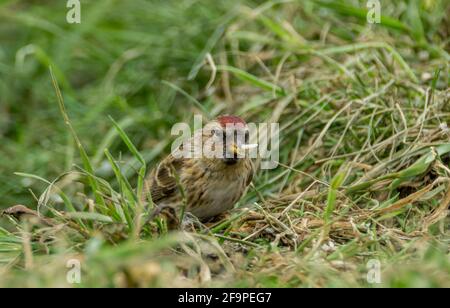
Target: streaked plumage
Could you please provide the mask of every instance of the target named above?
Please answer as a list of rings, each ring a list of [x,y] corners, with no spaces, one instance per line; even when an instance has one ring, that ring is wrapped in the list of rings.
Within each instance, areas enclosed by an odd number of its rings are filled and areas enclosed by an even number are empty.
[[[186,206],[186,211],[191,213],[201,220],[205,220],[218,215],[233,208],[245,192],[253,177],[253,165],[249,157],[238,158],[235,152],[231,158],[202,157],[196,158],[189,158],[179,157],[180,151],[186,150],[181,145],[175,152],[168,155],[150,174],[146,182],[146,196],[151,195],[152,200],[157,206],[157,214],[161,209],[168,208],[178,210],[182,208],[184,199]],[[246,129],[244,121],[237,117],[231,116],[223,116],[208,124],[208,129],[203,129],[195,133],[192,138],[200,138],[204,141],[217,135],[225,134],[225,124],[242,123],[244,131]],[[228,144],[224,143],[223,152],[229,151]]]

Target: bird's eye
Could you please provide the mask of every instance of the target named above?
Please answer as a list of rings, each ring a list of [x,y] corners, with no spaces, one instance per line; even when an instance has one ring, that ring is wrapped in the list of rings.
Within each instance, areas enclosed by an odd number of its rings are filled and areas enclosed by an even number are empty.
[[[212,129],[211,131],[211,135],[213,136],[222,137],[224,135],[222,131],[217,129]]]

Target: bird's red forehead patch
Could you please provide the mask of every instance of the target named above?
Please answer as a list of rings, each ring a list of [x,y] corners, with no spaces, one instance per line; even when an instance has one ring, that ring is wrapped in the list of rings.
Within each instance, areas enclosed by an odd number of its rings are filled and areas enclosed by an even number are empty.
[[[246,124],[246,122],[242,119],[240,117],[229,115],[225,115],[227,116],[219,116],[217,119],[217,120],[220,124],[222,127],[226,127],[226,125],[241,124],[245,126]]]

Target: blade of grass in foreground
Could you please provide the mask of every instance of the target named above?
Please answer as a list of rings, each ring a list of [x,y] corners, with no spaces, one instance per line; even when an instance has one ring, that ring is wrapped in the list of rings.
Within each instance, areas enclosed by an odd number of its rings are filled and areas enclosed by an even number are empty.
[[[326,223],[330,222],[331,216],[336,206],[337,192],[338,190],[341,186],[345,178],[345,173],[338,173],[333,179],[331,183],[328,195],[327,204],[327,206],[325,210],[324,217],[323,216],[325,223]]]
[[[47,190],[53,188],[51,187],[55,187],[58,189],[58,193],[64,202],[66,206],[68,211],[76,212],[76,210],[73,205],[69,198],[56,184],[59,180],[59,178],[52,182],[49,181],[43,178],[36,175],[25,173],[19,172],[15,172],[14,174],[21,177],[35,179],[41,181],[49,186]]]
[[[127,146],[129,150],[134,156],[141,164],[141,167],[138,172],[138,179],[136,195],[137,206],[134,206],[135,215],[134,216],[135,222],[133,226],[134,234],[135,238],[137,238],[139,234],[141,226],[141,215],[144,210],[144,206],[143,201],[141,197],[144,191],[145,177],[147,168],[145,159],[143,157],[132,142],[125,132],[120,126],[111,116],[110,118],[112,122],[113,122],[114,126],[122,140]],[[127,192],[132,195],[134,191]],[[111,161],[111,157],[107,158]],[[124,180],[126,178],[123,176]],[[105,153],[109,154],[108,152]]]
[[[121,193],[123,196],[121,204],[123,213],[125,217],[127,223],[130,229],[134,228],[133,227],[133,218],[132,220],[133,215],[132,211],[136,210],[135,209],[136,201],[131,186],[127,180],[122,174],[120,168],[112,156],[106,148],[105,154],[116,176],[117,181],[119,185]]]
[[[69,212],[75,212],[77,211],[69,197],[65,194],[63,190],[59,188],[56,184],[64,175],[59,177],[52,182],[48,181],[45,179],[36,175],[25,173],[16,172],[14,174],[22,177],[35,179],[41,181],[46,184],[49,185],[45,191],[44,194],[48,193],[53,189],[51,188],[56,187],[58,191],[58,195],[60,196]],[[77,220],[77,221],[81,227],[87,230],[86,226],[81,220]],[[40,215],[39,207],[41,202],[39,200],[37,212]]]
[[[104,199],[99,192],[99,186],[94,176],[93,177],[94,171],[92,165],[86,152],[71,123],[67,112],[65,107],[64,102],[57,80],[54,75],[51,66],[49,68],[52,81],[55,90],[60,111],[64,119],[65,123],[69,129],[80,153],[82,160],[84,168],[88,171],[87,175],[89,183],[94,194],[96,202],[101,208],[102,211],[107,212],[107,207]]]
[[[142,194],[143,186],[143,182],[145,177],[146,169],[146,161],[137,149],[125,132],[115,120],[111,117],[110,116],[110,120],[114,123],[113,124],[119,135],[126,145],[135,158],[141,163],[141,167],[138,174],[139,175],[138,184],[138,194],[139,196],[141,192]]]
[[[73,213],[68,213],[67,212],[66,217],[73,219],[94,221],[106,223],[113,223],[113,219],[109,216],[103,215],[98,213],[84,212],[71,212]]]

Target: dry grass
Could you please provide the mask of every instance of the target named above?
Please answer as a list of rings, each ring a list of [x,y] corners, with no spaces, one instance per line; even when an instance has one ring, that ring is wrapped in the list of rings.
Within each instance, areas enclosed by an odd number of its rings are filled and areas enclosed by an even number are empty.
[[[381,261],[382,287],[450,287],[449,241],[450,167],[450,93],[448,87],[448,47],[442,40],[449,17],[442,18],[439,24],[430,24],[429,18],[445,3],[433,0],[434,7],[420,7],[422,20],[407,23],[403,14],[406,2],[385,8],[393,20],[371,27],[358,20],[358,10],[344,10],[342,6],[309,0],[304,7],[289,1],[281,4],[269,2],[258,7],[243,5],[218,37],[213,36],[214,46],[207,45],[190,74],[193,79],[198,71],[208,76],[195,98],[183,91],[179,96],[192,102],[186,114],[206,112],[213,116],[222,113],[236,113],[253,122],[279,122],[281,129],[280,159],[278,168],[259,172],[247,195],[226,217],[188,231],[169,234],[163,220],[143,225],[147,212],[132,187],[142,188],[142,174],[157,161],[137,151],[128,135],[121,127],[128,126],[126,121],[111,124],[111,137],[123,141],[121,149],[128,153],[115,158],[106,149],[112,141],[101,142],[95,158],[89,157],[82,145],[77,143],[83,165],[51,182],[36,203],[40,214],[28,211],[26,220],[16,220],[11,216],[23,216],[24,208],[8,213],[8,224],[0,230],[1,270],[0,285],[67,286],[64,274],[67,259],[76,258],[82,262],[82,286],[158,286],[343,287],[378,286],[366,282],[367,262],[374,259]],[[100,162],[108,163],[115,178],[102,178],[97,170]],[[148,140],[152,148],[163,149],[169,141]],[[64,107],[63,96],[58,98],[64,116],[70,117]],[[420,37],[419,25],[427,31]],[[26,177],[46,181],[23,173]]]

